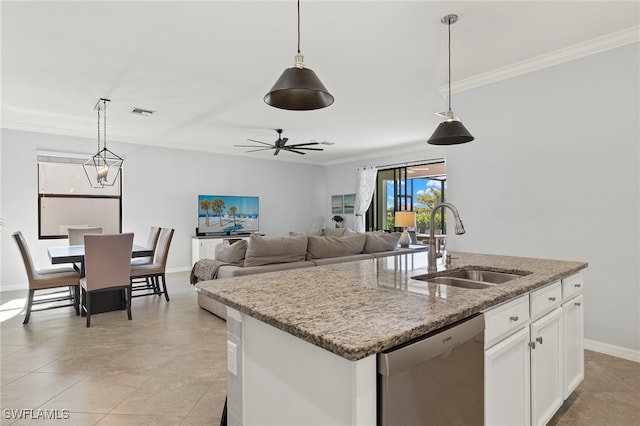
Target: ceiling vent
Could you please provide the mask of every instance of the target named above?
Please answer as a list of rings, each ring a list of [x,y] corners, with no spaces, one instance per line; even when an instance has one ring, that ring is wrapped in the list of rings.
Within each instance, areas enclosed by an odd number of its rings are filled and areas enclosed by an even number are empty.
[[[134,107],[131,112],[131,113],[135,115],[139,115],[148,117],[154,114],[156,112],[154,111],[136,107]]]

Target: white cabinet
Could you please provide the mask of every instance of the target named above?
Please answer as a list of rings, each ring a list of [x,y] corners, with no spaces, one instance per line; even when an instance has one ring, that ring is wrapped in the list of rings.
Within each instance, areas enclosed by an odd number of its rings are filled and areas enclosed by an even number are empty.
[[[533,291],[485,312],[485,425],[544,425],[550,420],[564,401],[584,378],[584,341],[583,281],[581,273]]]
[[[524,328],[485,351],[485,425],[501,425],[508,426],[529,424],[530,420],[530,351],[529,346],[530,338],[528,326]]]
[[[215,247],[220,244],[222,244],[226,241],[232,241],[240,239],[249,240],[250,236],[246,236],[211,237],[192,237],[192,264],[194,264],[201,259],[215,259]]]
[[[531,424],[535,426],[544,425],[551,419],[558,408],[563,404],[564,394],[562,390],[563,343],[562,338],[563,333],[562,308],[557,308],[532,323],[530,329],[531,345]]]
[[[584,378],[584,298],[582,294],[583,286],[583,278],[582,274],[578,274],[562,280],[563,299],[563,303],[562,307],[563,311],[564,341],[563,350],[564,354],[563,395],[565,399],[571,394]]]

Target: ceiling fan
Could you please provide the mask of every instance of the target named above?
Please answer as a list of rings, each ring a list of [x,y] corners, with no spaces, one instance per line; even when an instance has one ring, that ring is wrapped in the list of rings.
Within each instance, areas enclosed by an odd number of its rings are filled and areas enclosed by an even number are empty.
[[[234,145],[235,147],[256,148],[245,152],[252,152],[268,150],[272,149],[275,150],[274,155],[278,155],[281,150],[288,151],[303,155],[307,153],[301,151],[303,150],[312,151],[323,151],[323,148],[312,148],[311,145],[320,145],[320,142],[312,142],[296,144],[286,145],[288,138],[282,136],[283,129],[275,129],[278,134],[278,139],[273,144],[251,139],[247,140],[262,145]]]

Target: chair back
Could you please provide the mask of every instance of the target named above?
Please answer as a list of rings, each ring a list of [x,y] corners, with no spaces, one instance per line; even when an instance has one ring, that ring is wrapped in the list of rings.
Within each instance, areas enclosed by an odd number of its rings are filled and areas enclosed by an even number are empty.
[[[102,235],[89,234],[84,236],[85,254],[85,271],[86,287],[87,291],[91,291],[114,287],[123,287],[130,284],[131,257],[133,244],[134,233],[127,233],[123,234],[100,234]]]
[[[154,254],[158,243],[160,232],[160,227],[151,226],[147,241],[145,247],[147,248],[154,249]],[[139,257],[131,260],[132,265],[141,265],[152,264],[154,259],[153,255],[148,257]]]
[[[24,263],[28,278],[29,285],[31,286],[37,273],[37,271],[35,267],[28,247],[25,239],[19,230],[12,235],[19,249]]]
[[[168,228],[161,228],[160,231],[158,241],[154,255],[154,265],[161,267],[163,271],[166,267],[169,249],[174,231],[174,229]]]
[[[419,241],[417,239],[416,231],[407,231],[409,236],[411,246],[412,245],[418,245],[419,243]]]
[[[67,231],[69,243],[70,246],[75,245],[84,245],[84,235],[89,234],[103,234],[103,227],[91,227],[75,228],[69,227]]]

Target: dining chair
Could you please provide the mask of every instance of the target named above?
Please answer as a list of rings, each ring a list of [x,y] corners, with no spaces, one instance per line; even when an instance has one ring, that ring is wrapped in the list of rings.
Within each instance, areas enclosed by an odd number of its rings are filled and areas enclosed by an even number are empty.
[[[131,266],[131,280],[143,278],[148,278],[152,280],[153,292],[146,292],[143,294],[134,295],[133,297],[137,297],[157,294],[158,295],[164,294],[166,301],[170,300],[168,295],[165,274],[167,260],[172,237],[174,233],[174,229],[168,228],[161,228],[159,234],[157,245],[154,253],[153,262],[149,264]],[[160,287],[160,280],[162,283],[162,290]]]
[[[91,297],[93,293],[119,289],[124,290],[124,297],[126,305],[128,319],[132,320],[131,309],[131,285],[130,278],[131,263],[130,265],[134,233],[125,233],[123,234],[88,234],[84,236],[85,256],[85,276],[80,281],[83,302],[81,307],[86,313],[86,326],[90,328],[91,314]]]
[[[17,244],[23,260],[27,274],[29,287],[25,310],[25,316],[23,324],[28,324],[32,310],[36,311],[73,306],[77,315],[79,315],[79,286],[80,276],[73,268],[69,267],[62,268],[42,269],[35,268],[33,262],[30,252],[25,239],[20,231],[13,233],[13,237]],[[35,300],[35,291],[66,287],[68,290],[60,290],[49,294],[44,298]],[[37,309],[33,309],[33,305],[41,305],[49,303],[48,307]],[[71,300],[71,303],[60,305],[54,303]]]
[[[158,290],[155,286],[155,281],[148,277],[144,277],[140,278],[132,279],[132,293],[141,290],[153,290],[153,294],[157,294]],[[160,233],[160,227],[151,226],[145,247],[150,248],[155,252]],[[153,256],[137,258],[131,259],[131,265],[134,266],[147,265],[153,263]]]
[[[67,229],[67,233],[70,246],[75,245],[84,245],[84,235],[89,234],[103,234],[103,227],[88,227],[74,228],[70,227]]]

